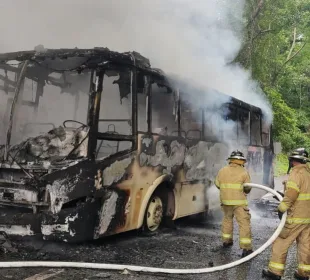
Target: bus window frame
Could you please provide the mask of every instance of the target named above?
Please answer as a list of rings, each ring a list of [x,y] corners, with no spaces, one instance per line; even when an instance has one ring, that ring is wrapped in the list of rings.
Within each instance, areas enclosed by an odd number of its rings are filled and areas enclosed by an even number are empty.
[[[262,134],[262,120],[263,116],[260,112],[256,112],[253,110],[251,110],[250,113],[250,146],[263,147]],[[259,125],[260,125],[259,129],[260,143],[259,145],[255,144],[253,144],[253,138],[254,136],[252,132],[253,120],[253,116],[254,114],[258,114],[259,116]]]
[[[262,115],[261,120],[261,140],[262,138],[261,143],[262,147],[269,147],[273,146],[272,141],[272,126],[270,125],[268,125],[268,133],[266,133],[263,131],[263,127],[264,125],[267,126],[267,122],[264,122],[263,117]],[[263,137],[263,134],[267,134],[268,136],[268,141],[266,145],[265,145]]]
[[[237,104],[230,102],[225,102],[221,107],[221,114],[225,122],[229,121],[230,120],[236,123],[236,127],[234,129],[236,133],[235,136],[237,138],[232,140],[235,141],[238,143],[239,143],[238,122],[239,118],[238,109],[239,106]],[[222,142],[226,136],[224,131],[222,134]],[[235,117],[235,121],[233,118],[230,117],[233,116]]]
[[[103,68],[97,70],[93,70],[94,73],[91,76],[90,86],[89,107],[88,114],[87,123],[90,128],[89,134],[88,157],[93,160],[96,160],[97,144],[97,140],[126,141],[132,142],[131,148],[126,151],[133,151],[137,149],[137,121],[138,123],[137,114],[137,71],[135,67],[124,67],[117,65],[110,64]],[[131,88],[131,106],[132,112],[131,117],[132,131],[131,135],[114,134],[99,132],[98,128],[99,126],[100,105],[102,96],[104,80],[105,70],[110,70],[121,71],[123,70],[131,72],[130,90]],[[125,152],[124,151],[120,151],[112,155]]]
[[[251,110],[242,106],[238,106],[237,104],[237,127],[238,143],[240,143],[242,145],[251,146]],[[248,142],[246,143],[241,143],[240,132],[244,132],[241,128],[241,122],[240,118],[241,116],[241,112],[246,112],[248,115],[248,126],[247,131],[248,135],[247,136]],[[241,131],[238,130],[240,129]]]
[[[139,75],[142,75],[144,80],[144,90],[147,99],[146,104],[146,111],[147,130],[146,132],[138,131],[138,116],[137,83],[137,69],[134,67],[123,67],[119,65],[110,66],[97,70],[93,70],[90,87],[89,107],[87,123],[90,127],[89,138],[90,140],[88,157],[95,158],[94,154],[96,151],[96,144],[94,148],[92,142],[97,143],[97,140],[105,140],[128,141],[133,142],[130,151],[137,150],[138,133],[143,133],[145,134],[163,136],[163,135],[153,132],[152,131],[152,98],[153,100],[152,84],[155,83],[167,87],[171,92],[177,96],[176,118],[177,126],[177,135],[168,135],[164,137],[179,137],[184,139],[188,139],[187,135],[182,133],[181,120],[182,116],[181,114],[182,98],[179,90],[174,88],[164,79],[160,76],[146,72],[148,71],[139,70]],[[132,106],[132,114],[131,119],[132,127],[132,131],[131,135],[119,135],[99,132],[98,130],[100,107],[100,103],[104,80],[103,78],[100,86],[95,78],[99,78],[100,74],[104,76],[105,69],[120,71],[124,69],[130,71],[132,74],[131,84]],[[262,122],[263,116],[261,112],[253,112],[252,108],[231,102],[227,102],[220,106],[219,110],[224,110],[224,108],[233,108],[237,109],[237,119],[239,122],[239,117],[238,108],[249,111],[250,124],[249,125],[249,143],[241,145],[264,147],[270,147],[271,143],[271,129],[269,126],[269,140],[268,145],[263,145],[262,136]],[[252,113],[260,114],[260,129],[261,145],[252,145]],[[205,122],[205,110],[208,109],[204,107],[200,108],[201,114],[201,133],[199,138],[191,138],[188,140],[197,140],[209,142],[216,142],[220,143],[224,140],[211,141],[206,139]],[[237,126],[237,140],[239,143],[239,131]],[[94,107],[95,102],[99,102],[98,106]],[[221,113],[222,117],[226,118],[225,114]]]
[[[154,75],[148,75],[148,79],[147,83],[148,83],[147,95],[148,99],[147,106],[147,115],[148,129],[147,134],[152,135],[168,137],[172,138],[181,137],[180,120],[180,95],[178,90],[170,86],[166,81],[159,78]],[[176,130],[178,135],[174,136],[175,135],[164,135],[154,132],[153,131],[152,123],[153,109],[152,103],[153,97],[152,84],[155,84],[154,83],[165,87],[170,91],[173,96],[174,94],[177,99],[177,103],[176,120],[177,130]],[[173,110],[173,108],[170,109]]]
[[[137,72],[137,81],[142,78],[143,82],[143,92],[138,92],[138,85],[137,88],[137,93],[136,91],[137,97],[137,134],[151,134],[151,123],[152,119],[151,108],[151,101],[152,103],[151,97],[152,99],[151,92],[151,88],[152,84],[151,81],[151,77],[147,72],[141,70]],[[140,94],[145,95],[146,99],[145,103],[145,107],[146,113],[144,117],[145,117],[145,121],[147,125],[146,127],[146,131],[140,130],[139,129],[139,117],[140,119],[138,107],[139,106],[138,99],[138,94]]]
[[[198,111],[199,109],[200,121],[200,130],[196,129],[189,129],[188,131],[182,130],[182,108],[184,105],[185,102],[187,108],[191,108],[190,103],[186,101],[187,100],[183,97],[187,94],[186,93],[180,94],[180,92],[179,91],[178,106],[178,114],[179,112],[178,118],[179,122],[178,123],[179,133],[179,137],[181,137],[187,140],[196,141],[205,141],[204,129],[204,125],[205,117],[204,108],[199,106]],[[186,135],[191,131],[199,131],[200,133],[200,137],[190,138]],[[182,132],[185,133],[185,136],[182,135]]]
[[[223,143],[223,130],[219,131],[220,137],[215,135],[214,133],[212,137],[207,133],[206,124],[207,126],[206,119],[206,111],[215,115],[224,121],[225,119],[225,115],[223,106],[225,106],[225,104],[223,104],[219,107],[215,107],[209,108],[204,107],[203,110],[203,130],[204,132],[203,137],[203,141],[211,143]]]
[[[233,108],[237,110],[237,119],[239,122],[239,109],[245,110],[250,113],[249,114],[249,121],[250,119],[249,126],[249,143],[246,144],[242,143],[241,145],[249,146],[264,147],[270,147],[272,139],[271,130],[271,126],[269,126],[269,141],[268,145],[263,145],[262,140],[262,123],[263,115],[261,112],[254,110],[251,107],[241,106],[232,102],[227,102],[223,104],[218,108],[211,108],[213,109],[204,108],[203,112],[207,111],[205,110],[217,111],[222,119],[225,120],[227,119],[227,110],[231,108]],[[260,132],[259,132],[261,140],[261,144],[259,145],[254,145],[252,141],[252,115],[255,114],[259,114],[260,118]],[[224,142],[222,138],[217,140],[212,140],[208,139],[206,130],[204,130],[204,134],[203,141],[215,143],[222,143]],[[204,115],[203,120],[203,125],[205,129],[206,120]],[[237,128],[237,140],[239,143],[239,136],[238,125]]]

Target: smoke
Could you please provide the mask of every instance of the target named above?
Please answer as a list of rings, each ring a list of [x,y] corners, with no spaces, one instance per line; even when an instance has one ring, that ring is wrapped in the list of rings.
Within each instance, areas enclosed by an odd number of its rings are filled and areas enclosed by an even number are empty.
[[[220,203],[219,190],[215,187],[217,186],[213,185],[211,187],[207,189],[207,196],[209,199],[209,210],[215,210],[220,207]]]
[[[12,0],[0,2],[0,28],[2,39],[0,45],[0,52],[16,51],[26,49],[33,49],[35,45],[42,44],[47,48],[91,48],[97,46],[107,47],[117,51],[137,51],[150,59],[153,67],[162,68],[165,72],[191,84],[200,89],[215,89],[262,108],[270,121],[272,117],[270,107],[257,83],[251,79],[251,74],[236,64],[231,64],[241,47],[242,37],[244,0],[231,1],[227,0],[134,0],[127,1],[121,0],[94,0],[90,1],[78,0],[55,0],[51,1],[43,0]]]

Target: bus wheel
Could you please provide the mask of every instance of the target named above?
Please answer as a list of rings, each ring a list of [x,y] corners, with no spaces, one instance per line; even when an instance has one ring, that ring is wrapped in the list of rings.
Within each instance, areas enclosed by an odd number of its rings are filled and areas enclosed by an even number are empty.
[[[154,194],[149,201],[146,210],[144,220],[143,230],[146,232],[155,232],[160,226],[163,220],[164,212],[164,206],[162,198],[158,195]]]

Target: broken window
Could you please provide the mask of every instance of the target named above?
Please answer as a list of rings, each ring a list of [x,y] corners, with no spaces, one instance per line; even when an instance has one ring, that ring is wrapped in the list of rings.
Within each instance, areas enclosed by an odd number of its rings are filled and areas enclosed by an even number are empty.
[[[262,144],[261,137],[261,116],[259,113],[253,112],[251,114],[251,145],[258,146],[259,146]]]
[[[103,85],[103,90],[101,98],[98,131],[102,133],[108,133],[122,135],[132,135],[132,106],[131,79],[131,72],[127,71],[122,72],[118,71],[107,71],[104,76]]]
[[[207,142],[208,141],[215,142],[223,140],[222,139],[223,135],[222,125],[220,125],[224,122],[222,117],[219,111],[213,110],[205,109],[205,115],[204,120],[205,118],[204,126],[204,130],[205,134],[204,136]]]
[[[46,73],[45,79],[41,79],[39,73],[43,72],[43,67],[37,66],[36,68],[32,67],[31,70],[24,80],[20,93],[18,102],[18,106],[15,111],[14,120],[15,120],[12,132],[12,144],[18,143],[28,138],[44,134],[60,126],[66,126],[69,130],[79,128],[87,124],[88,95],[89,89],[90,73],[87,72],[80,74],[68,72],[60,73]],[[39,75],[38,81],[34,81],[36,75]],[[75,121],[81,122],[81,124],[74,122]]]
[[[176,115],[175,104],[175,95],[170,89],[165,86],[163,86],[153,83],[152,86],[152,132],[162,135],[177,135],[178,127]]]
[[[222,124],[223,136],[223,140],[224,142],[237,141],[238,139],[238,129],[237,125],[238,115],[237,107],[231,104],[229,104],[223,106],[223,116],[225,121]]]
[[[186,138],[191,139],[201,139],[202,135],[202,110],[198,107],[200,106],[195,105],[194,102],[190,102],[188,98],[184,100],[189,95],[183,95],[183,99],[181,99],[181,130],[185,132],[186,134]]]
[[[99,120],[98,127],[98,131],[102,133],[106,133],[114,135],[132,135],[132,104],[131,81],[131,71],[106,71],[103,82],[103,90],[101,98]],[[100,160],[112,154],[132,148],[132,141],[105,140],[103,139],[97,139],[96,158]]]
[[[240,144],[249,145],[250,143],[250,111],[243,108],[238,108],[238,122],[237,126],[238,132],[238,140]]]
[[[87,119],[88,98],[90,75],[88,72],[79,74],[75,72],[67,71],[55,71],[48,67],[49,60],[45,60],[45,67],[38,63],[30,63],[26,69],[25,78],[21,81],[21,85],[17,101],[14,112],[10,146],[11,144],[10,156],[14,155],[15,161],[20,162],[42,160],[53,160],[67,157],[70,153],[70,157],[77,158],[83,157],[87,155],[87,143],[88,129],[86,125]],[[14,98],[13,94],[7,98],[5,115],[9,116]],[[14,84],[17,80],[15,77]],[[82,123],[75,123],[79,121]]]
[[[247,109],[237,106],[233,104],[230,104],[223,106],[223,114],[225,121],[224,123],[219,125],[223,131],[223,141],[233,141],[237,142],[241,144],[248,145],[250,142],[250,113]]]

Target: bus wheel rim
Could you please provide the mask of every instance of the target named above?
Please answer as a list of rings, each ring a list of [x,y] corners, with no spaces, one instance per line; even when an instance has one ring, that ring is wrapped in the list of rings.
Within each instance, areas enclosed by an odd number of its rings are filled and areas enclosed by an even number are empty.
[[[154,231],[158,229],[162,220],[163,214],[163,207],[162,200],[158,197],[156,196],[151,199],[147,212],[147,226],[150,231]]]

